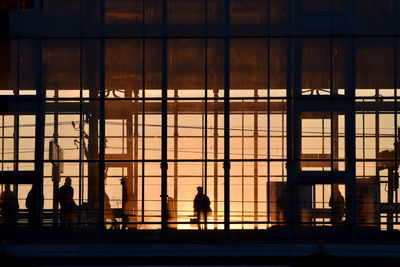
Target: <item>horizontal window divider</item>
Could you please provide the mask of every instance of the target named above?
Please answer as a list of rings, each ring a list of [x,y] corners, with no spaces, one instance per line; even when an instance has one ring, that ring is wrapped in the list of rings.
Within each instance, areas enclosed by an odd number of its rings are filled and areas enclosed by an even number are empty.
[[[376,101],[369,101],[365,103],[377,103],[384,104],[391,103],[388,101],[379,101],[382,100],[392,100],[397,102],[400,100],[400,96],[382,96],[378,97],[372,96],[357,96],[355,97],[343,95],[304,95],[302,96],[272,96],[266,97],[262,96],[258,97],[238,96],[227,98],[230,100],[258,100],[256,101],[279,100],[285,102],[289,99],[302,101],[317,100],[343,101],[346,100],[378,100]],[[34,95],[0,95],[0,99],[4,99],[8,101],[40,102],[46,101],[46,103],[50,103],[64,101],[69,101],[73,103],[85,102],[82,104],[92,104],[88,101],[130,101],[139,101],[143,102],[158,101],[162,101],[163,97],[131,97],[111,98],[89,97],[82,97],[78,96],[74,97],[41,97]],[[167,101],[189,101],[198,100],[203,101],[207,100],[209,102],[220,99],[222,104],[225,97],[208,97],[200,96],[198,97],[167,97]],[[230,89],[231,92],[245,90],[254,90],[254,88],[247,89]],[[273,91],[276,89],[270,89],[265,88],[257,90],[261,91]],[[159,89],[143,89],[146,90],[156,90],[161,92],[161,88]],[[75,89],[66,89],[64,90],[60,89],[60,91],[70,91]],[[277,91],[282,89],[286,90],[286,88],[276,88]],[[184,91],[193,89],[177,89]],[[362,102],[363,101],[356,101],[355,104]],[[359,91],[364,89],[355,89]],[[171,88],[171,91],[176,90]],[[202,88],[198,90],[205,90]],[[336,111],[340,113],[340,110]]]
[[[0,39],[24,39],[28,40],[32,39],[39,40],[57,40],[61,39],[84,40],[91,40],[124,39],[122,40],[130,39],[134,40],[141,39],[155,40],[176,39],[253,39],[286,39],[307,38],[311,39],[316,38],[338,39],[347,38],[351,39],[356,38],[397,38],[399,37],[398,33],[376,34],[359,34],[355,33],[349,34],[344,34],[338,33],[333,35],[329,31],[325,31],[326,34],[317,33],[313,34],[302,34],[283,32],[280,34],[250,34],[246,35],[238,34],[192,34],[194,35],[163,34],[145,35],[141,34],[133,35],[109,35],[105,34],[101,35],[80,35],[80,33],[68,35],[41,34],[33,35],[23,35],[19,34],[11,35],[4,35],[0,36]]]

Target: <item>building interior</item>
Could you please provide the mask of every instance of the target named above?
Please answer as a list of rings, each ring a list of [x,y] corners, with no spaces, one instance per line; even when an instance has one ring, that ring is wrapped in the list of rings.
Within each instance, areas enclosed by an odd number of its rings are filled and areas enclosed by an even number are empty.
[[[1,37],[0,46],[0,192],[13,191],[19,204],[13,221],[7,221],[2,212],[0,233],[9,240],[98,240],[156,240],[164,238],[193,239],[209,239],[293,240],[392,240],[399,236],[399,129],[398,100],[400,72],[399,5],[396,0],[374,1],[351,0],[255,0],[251,1],[229,0],[154,0],[138,1],[116,0],[19,0],[0,3]],[[72,182],[75,218],[63,225],[57,193],[68,176]],[[206,223],[197,221],[193,202],[199,185],[210,199],[210,210]],[[30,190],[35,194],[32,214],[26,204]]]

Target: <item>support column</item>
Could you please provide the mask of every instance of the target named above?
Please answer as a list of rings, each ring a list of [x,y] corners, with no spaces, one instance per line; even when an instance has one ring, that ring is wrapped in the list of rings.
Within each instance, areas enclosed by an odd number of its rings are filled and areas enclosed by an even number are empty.
[[[178,161],[177,163],[178,157],[178,135],[179,137],[178,130],[178,102],[176,98],[178,98],[178,91],[176,88],[174,91],[175,102],[174,100],[175,107],[174,110],[174,161],[174,198],[176,202],[178,199]]]
[[[92,100],[90,101],[88,119],[89,128],[88,147],[88,153],[87,157],[88,161],[88,193],[89,223],[93,223],[97,222],[96,212],[99,207],[98,203],[99,181],[99,176],[98,159],[98,155],[99,145],[98,141],[99,133],[99,99],[98,101],[99,93],[98,82],[95,73],[99,63],[97,58],[99,46],[96,50],[97,43],[89,41],[88,43],[89,47],[86,48],[86,68],[86,73],[88,73],[86,80],[87,85],[90,89],[89,96]]]
[[[394,198],[393,190],[394,188],[394,184],[393,182],[395,177],[393,168],[389,168],[388,171],[388,204],[389,208],[387,214],[387,230],[392,232],[393,228],[394,216],[392,206],[393,208]]]
[[[259,135],[258,128],[258,111],[259,110],[255,109],[254,114],[254,161],[254,210],[254,220],[256,223],[258,220],[258,139]],[[258,93],[258,89],[255,89],[254,94],[255,100],[255,104],[254,102],[255,107],[258,107],[258,97],[259,97]],[[258,229],[258,225],[257,223],[255,225],[255,229]]]
[[[230,237],[230,41],[229,37],[230,17],[230,0],[224,0],[224,16],[225,26],[224,49],[224,166],[223,164],[224,170],[224,223],[225,237],[228,238]]]
[[[178,123],[178,103],[177,98],[179,97],[178,94],[178,90],[174,88],[174,95],[175,99],[174,104],[175,104],[174,113],[174,134],[173,132],[174,138],[174,184],[174,196],[173,194],[174,199],[172,201],[175,203],[168,203],[169,211],[169,220],[172,222],[177,222],[177,217],[178,212],[177,208],[178,198],[178,190],[179,186],[178,179],[178,151],[179,147],[178,144],[179,140]],[[177,224],[173,224],[168,227],[172,228],[176,228],[175,229],[179,226]],[[175,210],[170,210],[173,209]]]
[[[58,210],[59,210],[58,206],[58,202],[56,197],[59,186],[60,180],[60,172],[59,168],[60,164],[58,163],[52,163],[52,172],[53,192],[53,205],[52,203],[53,209],[53,217],[52,222],[53,220],[53,226],[57,226],[58,222]],[[58,145],[58,136],[59,138],[58,130],[58,126],[59,122],[58,117],[58,112],[57,110],[54,114],[54,130],[53,137],[54,143],[57,147]],[[80,146],[80,150],[82,149]],[[58,95],[58,90],[57,93]]]
[[[34,184],[36,185],[34,188],[36,197],[35,202],[35,208],[36,212],[34,220],[36,222],[35,227],[35,238],[40,241],[40,229],[42,225],[43,219],[43,214],[42,199],[38,196],[43,196],[43,188],[44,166],[43,160],[44,160],[45,121],[45,90],[42,83],[42,59],[43,61],[42,41],[39,41],[38,48],[38,54],[36,59],[37,73],[37,97],[38,97],[36,118],[35,137],[37,141],[35,147],[35,161],[34,165],[35,169],[35,177]],[[39,10],[39,19],[41,14]],[[39,27],[39,33],[40,31],[40,25]]]
[[[138,221],[138,188],[139,184],[138,179],[139,179],[138,170],[138,156],[139,150],[138,152],[139,136],[139,109],[135,108],[134,114],[133,135],[134,140],[133,151],[133,160],[134,158],[133,167],[133,203],[132,207],[128,207],[133,209],[133,218],[129,221],[136,222]],[[139,107],[139,100],[138,102],[139,94],[139,90],[135,88],[134,92],[135,102],[135,107]],[[137,227],[136,223],[133,227],[133,228],[137,229]],[[131,128],[129,123],[128,125],[128,129]],[[128,149],[128,154],[130,153]],[[130,139],[128,136],[128,140]]]
[[[214,156],[214,210],[214,220],[217,224],[214,224],[214,229],[218,229],[218,199],[218,161],[217,163],[218,157],[218,105],[218,89],[214,89],[214,130],[213,134],[214,148],[214,152],[213,150]]]
[[[168,225],[167,195],[168,175],[168,162],[167,158],[168,154],[167,148],[168,150],[168,113],[167,105],[168,89],[167,77],[168,69],[168,56],[167,25],[168,19],[167,15],[168,7],[168,0],[162,0],[162,16],[163,28],[162,51],[162,117],[162,131],[161,154],[161,227],[163,232],[163,236],[166,237],[165,235]]]
[[[105,144],[106,136],[105,129],[106,125],[105,123],[106,119],[105,112],[105,84],[106,66],[105,61],[106,41],[103,37],[99,43],[100,47],[99,52],[99,115],[99,152],[98,161],[99,159],[98,168],[98,197],[98,228],[98,238],[103,239],[104,223],[104,206],[105,184]],[[105,0],[101,0],[99,7],[99,15],[100,33],[104,36],[105,18]]]
[[[137,174],[138,170],[137,161],[133,162],[126,162],[127,172],[127,177],[125,180],[126,199],[126,203],[123,203],[124,216],[127,216],[128,227],[131,228],[131,227],[135,228],[137,225],[130,225],[129,222],[135,222],[136,218],[135,216],[137,208],[137,187],[135,186],[137,182]],[[133,159],[137,159],[137,149],[136,145],[137,143],[137,127],[138,121],[137,114],[137,110],[132,114],[128,114],[126,118],[127,140],[127,150],[126,152],[130,159],[133,154]],[[135,147],[133,146],[135,141]],[[137,100],[134,101],[137,102]]]
[[[345,116],[345,127],[346,131],[345,136],[345,143],[346,151],[345,155],[346,161],[346,170],[349,175],[349,183],[346,189],[346,220],[350,225],[352,238],[355,239],[356,213],[357,209],[356,196],[356,166],[355,162],[356,158],[356,146],[355,141],[356,137],[355,120],[355,103],[353,100],[351,108],[350,106]],[[349,45],[347,61],[348,65],[348,75],[346,83],[346,97],[353,99],[355,98],[356,76],[355,43],[355,39],[350,39],[348,45]]]

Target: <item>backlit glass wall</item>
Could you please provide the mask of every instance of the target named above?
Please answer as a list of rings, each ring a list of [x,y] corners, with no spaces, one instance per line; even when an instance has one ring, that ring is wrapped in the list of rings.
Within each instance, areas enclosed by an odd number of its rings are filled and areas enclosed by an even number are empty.
[[[397,1],[293,0],[198,0],[194,1],[178,0],[14,0],[0,5],[0,100],[0,190],[2,194],[1,229],[54,231],[68,229],[97,231],[124,238],[124,232],[140,236],[160,237],[159,232],[195,233],[200,227],[214,233],[240,234],[242,230],[263,230],[263,238],[310,238],[320,231],[359,239],[358,228],[381,232],[399,228],[398,207],[398,161],[399,127],[397,110],[400,44],[397,36],[400,29]],[[210,209],[205,226],[198,221],[192,204],[200,185],[210,199]],[[71,219],[65,221],[59,192],[67,177],[71,177],[74,206]],[[12,205],[11,213],[5,206]]]

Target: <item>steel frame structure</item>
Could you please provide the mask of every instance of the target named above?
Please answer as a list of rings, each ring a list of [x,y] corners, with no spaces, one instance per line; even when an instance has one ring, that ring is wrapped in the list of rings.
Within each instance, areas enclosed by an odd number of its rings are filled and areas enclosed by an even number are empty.
[[[310,21],[313,16],[302,9],[302,1],[287,1],[287,29],[285,35],[274,34],[269,27],[263,35],[252,36],[239,35],[231,32],[231,0],[222,0],[224,33],[216,36],[208,30],[208,8],[204,9],[205,25],[205,34],[198,36],[180,36],[169,33],[170,0],[153,1],[160,5],[161,27],[159,36],[147,32],[146,1],[142,1],[142,34],[135,36],[107,36],[106,31],[106,0],[96,2],[99,17],[98,34],[94,36],[87,35],[63,37],[45,35],[42,28],[43,16],[39,1],[35,1],[35,14],[38,37],[32,38],[37,42],[35,64],[37,75],[35,94],[31,95],[20,94],[19,83],[13,96],[1,96],[0,114],[13,115],[15,136],[19,136],[19,119],[21,114],[35,115],[35,142],[34,161],[19,159],[19,139],[14,137],[14,159],[8,160],[2,159],[2,163],[14,163],[13,171],[0,171],[1,183],[22,184],[37,184],[36,194],[41,195],[43,191],[46,164],[52,164],[53,195],[58,188],[60,176],[57,162],[79,163],[79,204],[87,200],[91,212],[87,224],[94,224],[101,239],[105,234],[104,201],[106,173],[107,168],[126,168],[126,193],[129,200],[123,203],[122,212],[130,219],[126,222],[133,231],[140,225],[158,225],[162,231],[161,237],[166,238],[170,233],[171,223],[168,212],[168,198],[172,191],[175,201],[179,201],[179,162],[194,162],[202,164],[201,181],[207,192],[211,191],[208,185],[213,184],[213,205],[215,230],[221,223],[225,239],[231,238],[232,226],[236,224],[253,225],[255,233],[261,225],[277,224],[271,219],[271,162],[286,163],[281,178],[287,185],[288,220],[277,223],[288,229],[288,240],[298,239],[299,227],[306,225],[316,226],[316,220],[301,218],[304,210],[313,210],[312,192],[317,184],[331,185],[333,193],[337,184],[346,185],[346,219],[340,231],[350,233],[351,239],[356,240],[360,237],[356,228],[364,225],[357,220],[359,205],[357,191],[358,185],[357,162],[393,162],[391,168],[377,166],[375,179],[380,187],[380,171],[388,169],[388,201],[373,204],[382,208],[377,219],[366,225],[372,228],[394,229],[398,221],[397,153],[398,133],[394,130],[394,145],[390,156],[386,157],[380,149],[380,129],[379,114],[394,114],[394,124],[391,128],[397,129],[397,84],[398,32],[382,36],[393,41],[393,95],[385,98],[379,95],[379,88],[370,88],[377,91],[373,97],[357,97],[357,41],[362,37],[357,34],[354,21],[357,1],[349,1],[344,18],[351,25],[350,33],[344,35],[309,31]],[[75,39],[79,41],[80,57],[79,97],[58,97],[58,88],[52,88],[56,93],[55,97],[46,96],[48,88],[44,85],[45,67],[44,42],[55,39]],[[178,88],[173,87],[175,81],[170,82],[170,43],[175,40],[195,39],[204,42],[203,50],[204,60],[203,97],[180,97]],[[141,88],[123,89],[123,97],[109,98],[117,89],[107,88],[106,80],[107,72],[106,52],[108,41],[121,39],[137,40],[141,47]],[[249,83],[250,96],[234,96],[233,92],[240,89],[233,86],[236,81],[232,76],[232,41],[239,39],[261,39],[266,45],[267,78],[263,88]],[[325,39],[329,44],[329,95],[306,95],[302,84],[304,60],[303,39]],[[79,116],[79,159],[64,160],[58,159],[45,159],[46,128],[46,115],[54,116],[53,142],[59,144],[58,118],[61,114],[74,114]],[[232,164],[253,162],[253,221],[232,221]],[[330,120],[330,154],[307,158],[302,151],[302,122],[304,118]],[[201,137],[203,158],[199,159],[180,159],[179,118],[181,114],[199,114],[204,117]],[[236,158],[232,157],[232,114],[251,114],[253,118],[253,158]],[[268,146],[266,157],[259,155],[260,118],[267,117],[267,144],[271,144],[271,114],[279,114],[286,123],[282,128],[281,141],[286,140],[286,156],[274,159]],[[151,223],[145,220],[146,167],[147,163],[160,164],[160,220]],[[356,115],[367,113],[375,114],[375,160],[357,157],[356,146],[357,134]],[[271,43],[274,39],[284,44],[286,59],[285,96],[271,96]],[[147,96],[147,54],[155,51],[148,47],[149,42],[159,42],[160,53],[159,96]],[[146,121],[150,113],[160,117],[161,145],[159,158],[146,159]],[[120,154],[107,154],[107,120],[121,119],[127,127],[122,137],[127,140],[126,149]],[[223,81],[220,88],[209,88],[209,75],[208,65],[210,45],[215,39],[222,44],[220,57],[222,70],[219,74]],[[334,83],[334,41],[339,38],[344,40],[346,69],[343,94],[338,92],[338,88]],[[344,116],[345,158],[339,158],[339,116]],[[263,216],[258,200],[260,193],[259,183],[266,180],[266,208]],[[37,239],[41,238],[42,225],[45,220],[42,213],[37,213],[35,235]],[[306,171],[301,168],[308,163],[313,167],[330,166],[330,171]],[[34,170],[19,171],[18,163],[34,162]],[[335,16],[333,10],[326,20],[321,16],[321,24],[331,24]],[[17,35],[3,37],[20,42],[30,37]],[[258,166],[262,164],[268,165],[265,179]],[[172,156],[168,153],[171,148],[169,128],[173,129]],[[54,200],[51,207],[57,212],[58,205]],[[387,222],[381,218],[381,213],[387,214]],[[339,170],[340,161],[345,163],[344,169]],[[213,174],[209,174],[209,162],[213,167]],[[84,96],[84,88],[89,88],[89,95]],[[241,211],[244,215],[244,190]],[[209,154],[208,145],[212,143],[213,151]],[[57,216],[53,215],[52,222],[56,226]],[[36,207],[40,209],[40,199],[36,199]],[[172,176],[173,190],[168,187]],[[246,175],[242,164],[242,180]],[[269,13],[271,1],[266,1]],[[167,169],[173,165],[173,175]],[[223,188],[218,187],[222,176]],[[245,136],[242,131],[242,150]],[[210,0],[205,0],[204,4],[207,8]],[[223,175],[219,171],[221,163],[223,168]],[[223,157],[219,156],[222,144]],[[84,174],[87,165],[86,185]],[[88,134],[84,131],[86,123],[88,128]],[[381,38],[376,34],[369,38]],[[80,1],[81,8],[87,5]],[[259,94],[266,89],[266,95]],[[223,220],[218,217],[222,212]],[[209,121],[214,122],[210,128]]]

